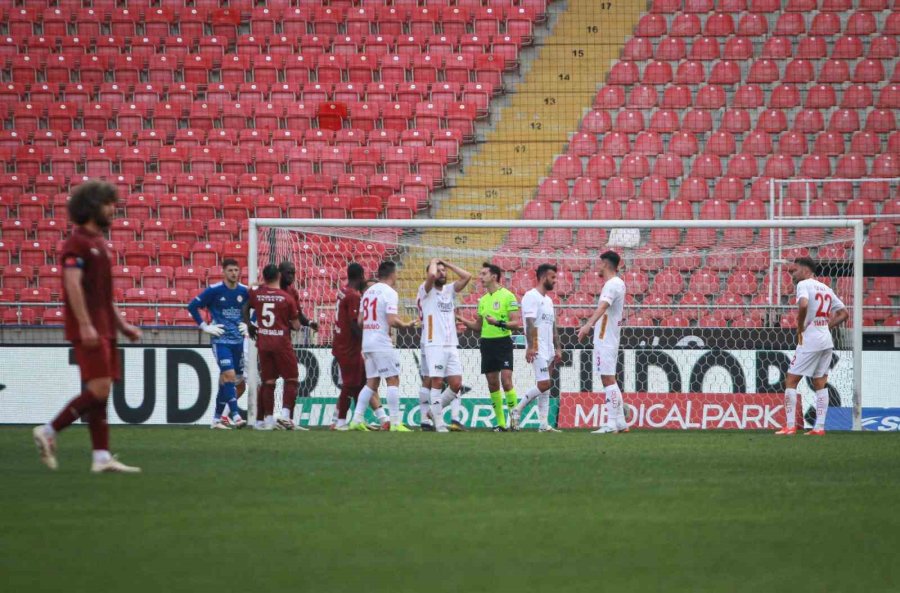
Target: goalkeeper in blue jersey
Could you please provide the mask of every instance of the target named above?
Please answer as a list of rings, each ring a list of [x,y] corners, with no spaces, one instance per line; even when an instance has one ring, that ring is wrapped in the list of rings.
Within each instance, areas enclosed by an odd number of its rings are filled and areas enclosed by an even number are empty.
[[[223,260],[223,281],[211,285],[190,301],[187,308],[201,330],[211,336],[211,345],[220,369],[219,387],[211,428],[218,429],[242,428],[247,423],[240,413],[238,403],[238,383],[243,390],[244,339],[248,334],[248,329],[242,319],[242,309],[249,297],[248,287],[239,283],[240,267],[237,261],[231,258]],[[206,309],[211,317],[211,323],[206,323],[200,313],[200,309]],[[230,417],[223,414],[226,404],[230,411]]]

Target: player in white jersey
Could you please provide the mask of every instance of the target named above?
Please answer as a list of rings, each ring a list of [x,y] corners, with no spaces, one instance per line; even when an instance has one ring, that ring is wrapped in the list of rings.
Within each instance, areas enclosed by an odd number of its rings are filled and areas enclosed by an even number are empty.
[[[469,272],[446,261],[435,258],[428,264],[426,281],[418,288],[417,301],[422,317],[422,356],[423,366],[422,375],[430,378],[430,408],[435,430],[439,432],[449,432],[443,421],[443,409],[449,405],[453,405],[451,430],[460,431],[464,429],[459,417],[460,409],[459,393],[462,385],[462,370],[458,349],[459,341],[456,329],[455,298],[468,284],[472,277]],[[458,279],[451,284],[447,283],[447,268],[456,274]],[[448,386],[442,391],[445,378]]]
[[[365,366],[367,382],[359,394],[350,428],[352,430],[367,430],[364,420],[364,414],[373,395],[377,393],[382,377],[387,385],[387,399],[391,425],[390,430],[396,432],[410,432],[401,422],[399,386],[400,359],[391,339],[390,328],[407,329],[415,327],[415,321],[405,322],[398,316],[399,299],[395,288],[397,274],[395,263],[388,261],[380,263],[377,274],[378,282],[366,290],[361,299],[358,323],[363,329],[362,350]]]
[[[528,390],[510,414],[512,430],[518,430],[521,413],[529,402],[537,398],[540,425],[539,432],[560,432],[548,423],[549,404],[552,367],[560,362],[562,353],[555,317],[554,303],[547,293],[554,289],[557,277],[557,267],[546,263],[538,266],[536,271],[537,285],[525,294],[521,303],[521,310],[525,326],[526,346],[526,361],[532,364],[537,385]]]
[[[795,260],[795,266],[792,275],[796,288],[796,298],[798,310],[797,321],[797,349],[788,369],[786,378],[785,405],[786,419],[784,428],[775,434],[792,435],[796,433],[796,423],[797,387],[802,377],[808,377],[811,381],[815,395],[816,417],[814,428],[805,434],[818,436],[825,435],[825,422],[829,401],[827,383],[834,347],[831,330],[845,321],[849,316],[846,306],[828,286],[815,279],[815,263],[811,258],[802,257]]]
[[[628,432],[622,393],[616,381],[616,371],[626,289],[624,281],[617,275],[621,257],[613,251],[606,251],[600,257],[600,270],[605,282],[595,311],[578,332],[578,340],[584,339],[593,328],[593,353],[594,371],[600,375],[606,397],[607,422],[593,434]]]

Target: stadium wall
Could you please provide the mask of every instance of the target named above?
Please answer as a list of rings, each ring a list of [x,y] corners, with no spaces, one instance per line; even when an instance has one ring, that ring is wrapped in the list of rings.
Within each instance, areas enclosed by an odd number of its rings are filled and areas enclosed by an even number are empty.
[[[697,429],[734,428],[777,428],[782,421],[781,396],[783,376],[793,352],[789,349],[749,350],[694,348],[631,348],[620,352],[619,370],[638,427]],[[156,425],[204,424],[210,420],[218,371],[210,347],[161,346],[121,346],[123,380],[115,385],[109,422]],[[40,423],[51,417],[76,389],[80,378],[68,345],[0,346],[0,424]],[[600,384],[590,371],[590,349],[567,349],[555,380],[552,416],[562,428],[589,428],[602,422],[603,407],[593,391]],[[339,388],[337,368],[328,348],[297,348],[302,377],[299,422],[312,426],[329,425]],[[467,376],[464,383],[466,424],[472,427],[493,426],[493,415],[482,376]],[[866,351],[863,355],[863,394],[874,392],[866,386],[890,385],[891,365],[897,360],[895,351]],[[832,405],[849,412],[852,395],[851,351],[837,351],[832,383]],[[900,417],[900,394],[878,394],[878,411],[868,407],[865,417],[879,416],[883,420],[869,422],[869,429],[899,430]],[[402,393],[415,394],[418,389],[418,349],[402,350]],[[514,385],[522,392],[532,381],[531,370],[524,360],[524,349],[516,350]],[[419,424],[415,398],[404,399],[404,420],[411,425]],[[460,349],[464,368],[477,368],[480,354],[477,349]],[[525,416],[524,428],[537,421],[533,409]],[[835,414],[833,428],[843,427],[843,412]],[[35,372],[35,362],[40,361],[40,372]]]

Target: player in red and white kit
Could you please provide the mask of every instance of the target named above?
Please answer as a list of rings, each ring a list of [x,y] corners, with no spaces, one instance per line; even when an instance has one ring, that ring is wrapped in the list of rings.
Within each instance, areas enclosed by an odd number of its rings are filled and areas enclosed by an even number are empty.
[[[598,300],[598,304],[595,311],[578,332],[579,340],[584,339],[593,327],[593,355],[594,371],[600,375],[606,397],[607,422],[593,434],[628,432],[622,393],[616,381],[616,372],[626,289],[625,282],[617,275],[621,257],[613,251],[607,251],[600,255],[600,270],[605,282]]]
[[[52,470],[58,469],[56,454],[56,434],[82,417],[87,420],[93,448],[92,472],[137,473],[141,468],[124,465],[110,454],[107,415],[108,399],[113,382],[120,380],[120,366],[116,338],[118,330],[133,342],[140,339],[142,331],[123,320],[113,300],[111,269],[113,257],[108,251],[103,233],[110,227],[118,196],[115,186],[104,182],[90,181],[77,187],[67,205],[69,217],[75,228],[62,247],[63,289],[65,305],[65,337],[72,343],[75,359],[79,367],[83,386],[80,394],[70,401],[51,423],[34,428],[33,436],[43,463]]]
[[[256,340],[261,381],[257,396],[258,405],[262,411],[263,423],[261,430],[279,429],[294,430],[294,424],[291,418],[292,404],[296,398],[299,377],[297,359],[291,339],[291,331],[300,329],[296,300],[280,287],[280,274],[277,265],[269,264],[263,268],[264,284],[251,288],[248,300],[243,309],[244,321],[247,325],[250,337]],[[285,405],[281,416],[276,420],[274,414],[274,393],[278,377],[283,378],[283,401]],[[249,324],[249,314],[251,309],[255,312],[257,327]]]
[[[377,392],[382,378],[387,385],[387,398],[392,432],[411,432],[401,421],[399,386],[400,359],[391,339],[391,328],[410,329],[416,326],[416,321],[403,322],[398,315],[399,297],[394,287],[397,279],[396,264],[387,260],[379,265],[377,275],[379,282],[366,290],[361,300],[358,322],[363,328],[362,350],[364,358],[367,381],[359,395],[350,428],[352,430],[368,430],[364,422],[364,414],[371,398]]]
[[[471,279],[471,273],[446,261],[434,257],[426,269],[427,277],[417,291],[417,304],[420,312],[422,325],[421,343],[422,361],[421,377],[430,379],[429,403],[435,432],[465,431],[459,417],[460,402],[459,395],[462,385],[462,367],[458,351],[459,342],[456,327],[455,301],[457,295],[465,289]],[[446,427],[443,420],[443,410],[449,405],[453,406],[451,428]],[[447,267],[459,277],[456,281],[448,284],[447,279]],[[448,387],[442,390],[445,379]]]
[[[807,435],[821,436],[825,434],[825,421],[828,409],[829,398],[827,389],[828,373],[831,367],[834,346],[831,331],[849,318],[849,314],[844,304],[830,287],[815,279],[815,263],[811,258],[802,257],[795,260],[795,266],[792,275],[796,288],[796,298],[798,310],[797,323],[797,334],[798,346],[787,372],[785,398],[786,421],[783,429],[775,433],[781,435],[793,435],[797,432],[796,423],[797,388],[802,377],[808,377],[811,381],[815,394],[816,419],[814,427]]]
[[[365,271],[359,263],[350,263],[347,269],[347,285],[339,291],[337,304],[332,354],[339,364],[341,389],[335,413],[335,421],[332,426],[333,430],[343,431],[348,430],[348,414],[351,400],[357,398],[366,383],[365,365],[362,354],[362,328],[358,321],[361,294],[366,287]],[[370,405],[375,413],[380,425],[371,425],[370,428],[388,430],[390,426],[389,419],[376,393],[371,396]]]

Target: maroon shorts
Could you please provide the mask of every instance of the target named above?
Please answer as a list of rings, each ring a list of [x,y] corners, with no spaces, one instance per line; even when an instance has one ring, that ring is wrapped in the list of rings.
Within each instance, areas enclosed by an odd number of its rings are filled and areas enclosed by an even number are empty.
[[[286,380],[292,379],[296,380],[299,376],[297,358],[293,348],[274,351],[258,351],[260,374],[262,380],[267,381],[274,380],[280,377]]]
[[[366,381],[365,363],[361,354],[357,356],[336,357],[340,371],[341,385],[354,387],[364,385]]]
[[[111,377],[113,381],[119,381],[121,377],[120,363],[116,340],[107,338],[100,338],[99,346],[92,348],[87,348],[79,341],[73,343],[75,361],[79,366],[82,382],[87,382],[96,379]]]

